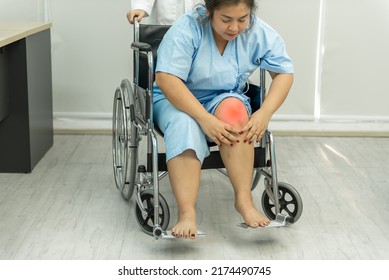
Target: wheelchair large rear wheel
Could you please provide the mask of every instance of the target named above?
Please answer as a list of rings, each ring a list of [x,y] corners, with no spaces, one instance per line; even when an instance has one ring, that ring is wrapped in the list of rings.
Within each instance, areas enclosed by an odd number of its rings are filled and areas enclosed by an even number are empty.
[[[123,80],[120,86],[115,92],[113,111],[113,124],[112,143],[113,165],[115,182],[117,187],[121,192],[123,197],[127,200],[132,196],[135,185],[136,164],[137,154],[137,128],[130,120],[130,106],[134,104],[133,90],[128,80]]]
[[[128,134],[128,169],[126,175],[126,182],[122,191],[122,195],[124,199],[129,200],[133,193],[135,187],[136,175],[138,160],[138,151],[139,141],[138,128],[134,125],[130,116],[130,112],[131,108],[135,108],[138,106],[135,100],[137,99],[136,94],[128,79],[124,79],[121,83],[121,88],[125,97],[125,102],[127,110]]]
[[[115,92],[114,99],[113,107],[112,130],[112,145],[113,167],[115,183],[117,188],[121,191],[124,187],[126,179],[126,175],[128,164],[128,139],[127,116],[127,112],[124,100],[124,96],[121,88],[117,88]]]
[[[278,182],[278,197],[280,209],[280,214],[286,214],[293,218],[294,224],[300,218],[303,209],[303,205],[301,197],[295,188],[289,184],[282,182]],[[276,214],[274,201],[270,198],[268,194],[265,189],[262,196],[262,206],[265,214],[269,219],[273,220],[276,218]]]
[[[155,218],[154,209],[154,194],[153,190],[149,189],[141,192],[140,195],[141,202],[146,211],[144,214],[137,203],[135,206],[135,212],[137,221],[143,232],[149,235],[153,235],[154,223],[154,216]],[[170,213],[168,205],[166,201],[163,196],[159,193],[159,224],[164,231],[166,230],[169,224],[170,218]]]

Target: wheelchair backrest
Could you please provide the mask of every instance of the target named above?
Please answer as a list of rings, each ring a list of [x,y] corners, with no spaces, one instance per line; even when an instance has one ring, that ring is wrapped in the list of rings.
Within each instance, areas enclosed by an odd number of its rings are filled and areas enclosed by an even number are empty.
[[[134,40],[136,42],[141,42],[149,44],[152,48],[154,66],[153,72],[154,72],[157,59],[157,50],[165,34],[171,26],[169,25],[157,25],[139,24],[139,27],[135,25]],[[148,74],[148,70],[147,55],[140,53],[139,56],[139,72],[137,76],[138,80],[138,85],[146,90],[149,86],[148,83],[149,79]],[[134,62],[134,73],[136,73],[136,67]],[[134,59],[135,62],[135,56]]]

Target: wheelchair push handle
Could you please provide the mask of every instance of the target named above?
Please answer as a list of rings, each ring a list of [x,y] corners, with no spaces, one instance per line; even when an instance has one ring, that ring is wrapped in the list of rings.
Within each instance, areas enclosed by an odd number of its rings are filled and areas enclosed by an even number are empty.
[[[131,48],[136,51],[143,52],[147,52],[152,51],[152,47],[148,44],[147,43],[139,42],[139,40],[134,40],[136,41],[131,44]],[[139,26],[140,24],[136,15],[134,18],[134,24],[135,28],[134,29],[136,33],[138,29],[139,31]],[[139,33],[137,36],[135,33],[135,37],[137,38],[139,37]]]

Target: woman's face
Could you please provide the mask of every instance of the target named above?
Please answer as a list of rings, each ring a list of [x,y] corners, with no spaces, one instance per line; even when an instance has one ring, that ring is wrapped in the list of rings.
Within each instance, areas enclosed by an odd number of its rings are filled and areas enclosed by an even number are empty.
[[[250,20],[250,9],[246,4],[241,2],[237,5],[228,5],[222,6],[214,11],[213,17],[210,21],[214,31],[214,35],[216,40],[221,40],[230,41],[234,39],[242,32],[246,29]],[[208,10],[206,15],[209,16]]]

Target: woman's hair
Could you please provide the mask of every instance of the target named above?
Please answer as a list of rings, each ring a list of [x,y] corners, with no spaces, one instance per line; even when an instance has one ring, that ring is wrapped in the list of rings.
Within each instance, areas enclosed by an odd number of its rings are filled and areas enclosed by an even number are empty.
[[[254,15],[257,8],[256,0],[205,0],[205,6],[209,13],[209,17],[211,20],[214,14],[215,10],[222,6],[227,5],[237,5],[241,3],[243,3],[247,5],[251,12],[251,16],[253,16]]]

